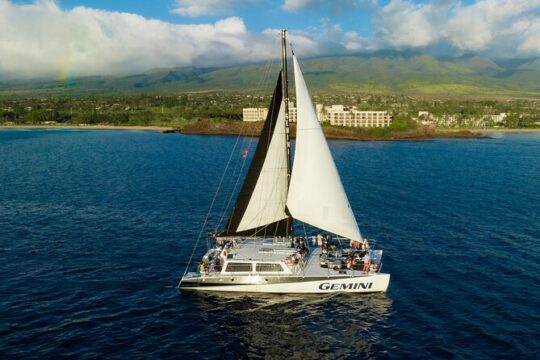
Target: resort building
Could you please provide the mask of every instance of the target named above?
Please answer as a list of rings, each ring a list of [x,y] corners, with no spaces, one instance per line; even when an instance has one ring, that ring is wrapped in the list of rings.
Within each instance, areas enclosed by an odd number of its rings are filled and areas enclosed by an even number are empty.
[[[243,121],[250,122],[264,121],[265,120],[268,113],[268,108],[244,108],[243,111]]]
[[[289,122],[296,122],[297,120],[297,108],[295,107],[295,103],[291,101],[290,103],[289,101]],[[316,104],[316,109],[317,117],[319,120],[319,122],[326,121],[324,120],[323,109],[323,104]]]
[[[316,104],[316,113],[320,122],[328,122],[332,125],[354,127],[388,127],[392,122],[392,116],[386,111],[359,111],[355,106],[347,108],[343,105],[335,105],[324,107],[323,104]],[[243,108],[243,121],[264,121],[268,112],[267,108]],[[297,109],[294,102],[289,102],[289,121],[293,123],[297,121]]]
[[[295,107],[295,103],[291,101],[289,101],[289,122],[296,122],[297,120],[297,108]]]
[[[253,122],[258,121],[264,121],[268,113],[268,108],[243,108],[243,121]],[[289,104],[289,122],[296,122],[297,118],[297,110],[294,102],[290,101]],[[323,121],[323,104],[316,104],[317,114],[319,121]]]
[[[334,105],[325,108],[326,115],[325,120],[330,122],[331,125],[354,127],[386,127],[391,125],[392,119],[390,114],[386,111],[359,111],[355,106],[347,108],[342,105]]]

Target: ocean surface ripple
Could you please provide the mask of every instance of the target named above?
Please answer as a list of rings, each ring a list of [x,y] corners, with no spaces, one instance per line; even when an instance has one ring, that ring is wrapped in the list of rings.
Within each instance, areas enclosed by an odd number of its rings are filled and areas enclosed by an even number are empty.
[[[171,135],[140,131],[0,130],[0,358],[47,359],[217,358],[440,359],[538,359],[540,355],[540,133],[503,134],[492,140],[439,140],[431,142],[364,142],[332,141],[330,145],[363,234],[376,240],[377,247],[384,249],[384,271],[393,274],[388,293],[368,295],[285,296],[203,295],[179,292],[175,287],[185,268],[228,159],[238,138]],[[242,169],[244,148],[252,150],[257,140],[241,137],[232,155],[231,175],[226,177],[205,231],[219,224]],[[207,246],[203,237],[199,247]]]

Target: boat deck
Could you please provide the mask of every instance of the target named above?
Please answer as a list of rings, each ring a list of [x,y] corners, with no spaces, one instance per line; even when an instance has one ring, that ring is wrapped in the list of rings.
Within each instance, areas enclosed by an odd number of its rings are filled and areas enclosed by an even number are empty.
[[[233,248],[228,249],[229,257],[228,261],[283,262],[291,270],[292,274],[277,273],[273,276],[291,276],[314,277],[349,277],[368,276],[374,273],[364,273],[361,269],[362,266],[357,265],[355,269],[331,268],[321,266],[320,259],[322,252],[321,248],[313,246],[309,246],[309,254],[303,257],[299,264],[294,264],[290,262],[290,258],[297,252],[296,248],[292,247],[290,240],[276,241],[276,239],[264,239],[261,243],[261,239],[243,239],[238,241]],[[217,276],[222,276],[220,271],[210,271],[206,276],[214,277]],[[212,249],[209,253],[220,250]],[[242,276],[242,274],[236,274],[236,276]],[[249,272],[244,275],[249,275]]]
[[[360,270],[355,270],[341,269],[337,270],[324,267],[320,266],[319,257],[322,252],[320,248],[316,247],[317,248],[313,248],[306,260],[306,263],[300,274],[307,276],[323,277],[326,276],[333,277],[341,275],[342,276],[368,276],[369,273],[365,273]]]
[[[285,242],[273,243],[266,241],[261,244],[261,240],[242,240],[237,246],[230,250],[230,253],[234,254],[234,260],[263,261],[284,261],[286,257],[295,253],[296,249],[292,248],[289,241]]]

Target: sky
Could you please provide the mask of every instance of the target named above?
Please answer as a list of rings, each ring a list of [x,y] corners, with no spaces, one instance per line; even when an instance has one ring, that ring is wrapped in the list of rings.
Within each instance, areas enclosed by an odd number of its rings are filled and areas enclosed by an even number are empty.
[[[457,56],[465,54],[476,54],[496,59],[540,57],[540,0],[152,0],[0,0],[0,79],[50,77],[61,79],[78,76],[101,75],[119,75],[142,72],[155,68],[192,66],[203,67],[217,67],[276,59],[280,55],[278,29],[289,29],[289,37],[299,58],[387,50],[408,50],[433,55]]]

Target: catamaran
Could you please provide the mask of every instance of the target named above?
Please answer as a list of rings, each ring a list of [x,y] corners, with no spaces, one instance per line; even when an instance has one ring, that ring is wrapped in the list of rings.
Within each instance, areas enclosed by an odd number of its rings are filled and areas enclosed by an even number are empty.
[[[389,286],[390,274],[381,272],[382,264],[382,250],[370,249],[366,240],[362,237],[307,89],[296,55],[292,52],[297,107],[296,143],[292,167],[289,134],[289,105],[287,67],[286,30],[281,30],[281,68],[265,122],[250,166],[234,206],[223,230],[212,234],[212,244],[200,260],[196,269],[188,272],[193,256],[190,260],[178,286],[183,290],[271,293],[385,292]],[[320,230],[318,234],[297,236],[293,229],[293,219]]]

